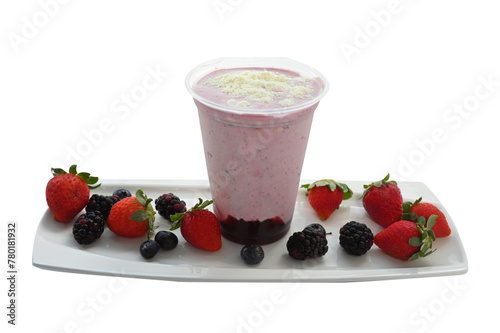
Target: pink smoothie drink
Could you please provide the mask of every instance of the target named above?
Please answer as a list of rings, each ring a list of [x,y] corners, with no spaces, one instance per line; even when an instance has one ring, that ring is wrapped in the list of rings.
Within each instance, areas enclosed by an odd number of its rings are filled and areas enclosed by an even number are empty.
[[[266,244],[282,238],[289,230],[293,216],[303,162],[314,112],[321,98],[327,91],[327,81],[322,75],[310,67],[286,58],[224,58],[211,61],[196,67],[187,77],[186,84],[193,97],[198,109],[211,193],[214,201],[214,211],[221,224],[222,235],[229,240],[243,244],[255,243]]]

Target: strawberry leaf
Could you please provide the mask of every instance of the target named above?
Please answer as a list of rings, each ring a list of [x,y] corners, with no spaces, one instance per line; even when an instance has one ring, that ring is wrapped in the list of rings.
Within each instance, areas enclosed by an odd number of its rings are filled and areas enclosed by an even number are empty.
[[[421,253],[419,252],[418,252],[414,254],[407,260],[411,261],[415,260],[421,257]]]
[[[402,220],[413,221],[417,220],[419,216],[416,213],[412,212],[408,212],[406,213],[404,212],[405,208],[403,203],[403,209],[402,218],[401,218]]]
[[[92,176],[88,178],[87,184],[93,184],[97,183],[97,182],[99,178],[98,177],[94,177]]]
[[[90,189],[94,189],[99,187],[102,184],[93,185],[96,184],[99,178],[97,177],[90,176],[90,173],[86,172],[81,172],[75,175],[80,178],[86,182],[89,186]]]
[[[137,210],[131,215],[129,219],[134,221],[141,222],[146,221],[144,220],[149,219],[150,216],[146,210]]]
[[[94,185],[98,180],[100,178],[96,177],[89,177],[87,181],[88,187],[92,190],[98,188],[101,184]]]
[[[83,179],[84,180],[88,180],[90,176],[90,173],[86,172],[82,172],[77,174],[78,177]]]
[[[54,177],[55,176],[65,174],[66,174],[66,171],[62,170],[64,169],[58,168],[51,168],[51,171]]]
[[[145,207],[147,206],[146,201],[147,203],[147,197],[141,189],[138,189],[136,192],[136,197],[139,202],[140,203]]]
[[[146,194],[140,189],[139,188],[136,192],[136,197],[139,202],[142,205],[146,208],[149,208],[150,204],[153,200],[152,198],[148,198]]]
[[[149,210],[137,210],[131,215],[129,219],[135,221],[139,222],[143,222],[147,219],[148,227],[148,241],[150,238],[150,233],[154,233],[155,231],[159,226],[155,226],[154,224],[155,218],[155,216],[154,216],[156,212]]]
[[[433,230],[428,230],[428,232],[429,236],[433,239],[434,242],[436,239],[436,238],[435,234]]]
[[[427,225],[425,226],[429,229],[432,229],[435,225],[436,223],[437,215],[431,215],[427,221]]]
[[[213,200],[208,200],[204,201],[200,198],[199,197],[199,202],[193,207],[188,211],[191,211],[199,209],[204,209],[209,206],[209,205],[213,203]]]
[[[301,188],[305,188],[308,189],[311,184],[303,184],[299,187]],[[307,190],[306,194],[307,196],[307,192],[308,192]]]
[[[426,223],[425,217],[419,216],[418,220],[417,221],[417,226],[421,232],[422,232],[425,227],[425,223]]]
[[[423,254],[421,254],[421,257],[425,257],[435,252],[437,249],[435,249],[433,250]]]
[[[422,244],[422,240],[420,238],[416,237],[412,237],[409,241],[409,244],[415,247],[420,247]]]
[[[353,192],[346,184],[338,182],[335,182],[337,187],[344,193],[343,200],[347,200],[352,197],[353,193]]]
[[[182,222],[183,216],[184,218],[185,213],[178,213],[174,215],[170,215],[170,219],[173,223],[170,229],[172,231],[177,229],[180,228]]]
[[[74,174],[72,175],[77,175],[77,165],[71,165],[69,169],[69,173]]]

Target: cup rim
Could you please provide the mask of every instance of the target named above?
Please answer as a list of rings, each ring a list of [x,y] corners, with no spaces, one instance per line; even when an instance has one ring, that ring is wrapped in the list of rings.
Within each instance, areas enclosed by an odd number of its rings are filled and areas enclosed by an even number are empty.
[[[203,62],[195,67],[186,75],[185,82],[185,86],[194,99],[212,108],[234,114],[271,115],[275,116],[281,114],[286,114],[305,109],[319,102],[325,96],[329,89],[329,85],[328,81],[322,73],[315,69],[305,64],[286,57],[221,57]],[[264,109],[252,108],[245,108],[221,104],[205,98],[193,91],[193,87],[201,79],[213,71],[222,69],[253,68],[268,68],[292,71],[310,78],[319,80],[323,87],[322,91],[312,99],[292,106],[286,107]]]

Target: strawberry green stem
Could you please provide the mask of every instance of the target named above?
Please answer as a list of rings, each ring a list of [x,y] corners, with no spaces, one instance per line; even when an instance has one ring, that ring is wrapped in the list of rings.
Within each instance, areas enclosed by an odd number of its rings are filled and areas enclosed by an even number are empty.
[[[402,206],[403,210],[402,215],[402,220],[414,221],[418,219],[418,215],[416,213],[412,212],[410,212],[411,208],[422,200],[422,197],[418,198],[420,199],[415,200],[415,202],[404,202]]]
[[[433,243],[436,239],[436,237],[432,229],[432,228],[436,223],[437,215],[431,215],[426,222],[425,217],[419,217],[416,225],[421,237],[414,237],[409,240],[409,244],[416,247],[420,247],[419,251],[412,256],[407,260],[411,261],[422,257],[426,257],[436,251],[436,249],[432,250]]]
[[[318,187],[323,186],[327,186],[329,187],[331,191],[335,191],[336,188],[338,188],[344,193],[343,200],[346,200],[352,197],[353,193],[353,192],[346,184],[335,181],[331,179],[323,179],[314,182],[310,184],[305,184],[301,185],[301,188],[305,188],[307,189],[306,196],[308,196],[309,191],[316,186]]]
[[[150,238],[152,233],[154,234],[155,230],[160,226],[154,226],[156,212],[154,210],[151,203],[153,200],[152,198],[148,198],[146,194],[139,188],[136,193],[136,198],[145,208],[145,210],[141,209],[134,212],[130,217],[131,220],[139,222],[144,222],[147,218],[148,228],[148,241]]]
[[[180,228],[184,215],[195,210],[202,210],[204,209],[213,203],[213,200],[209,200],[203,201],[200,197],[199,200],[197,204],[184,213],[178,213],[170,216],[170,219],[173,223],[171,228],[170,229],[171,231]]]
[[[389,183],[392,183],[397,184],[397,182],[393,180],[389,180],[390,178],[390,173],[388,173],[382,180],[373,182],[372,183],[367,185],[363,185],[364,190],[365,189],[360,199],[362,199],[367,192],[371,187],[380,187]]]

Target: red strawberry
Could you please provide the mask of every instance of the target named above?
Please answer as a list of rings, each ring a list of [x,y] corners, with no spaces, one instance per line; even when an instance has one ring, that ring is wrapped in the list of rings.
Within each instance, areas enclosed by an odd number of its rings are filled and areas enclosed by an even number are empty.
[[[384,252],[393,257],[403,260],[413,260],[430,255],[436,250],[431,251],[432,243],[436,238],[431,228],[433,227],[437,216],[433,215],[427,221],[421,216],[417,223],[405,220],[401,220],[394,223],[374,236],[374,243]]]
[[[54,214],[54,219],[58,222],[66,223],[72,220],[88,203],[90,194],[90,189],[94,189],[100,186],[100,184],[96,185],[99,177],[91,177],[90,174],[85,172],[77,173],[76,169],[77,165],[72,165],[69,170],[69,173],[59,168],[52,168],[51,170],[54,177],[47,183],[46,190],[46,200],[50,210]]]
[[[112,206],[107,222],[108,228],[117,235],[129,238],[133,238],[140,237],[146,234],[149,230],[154,231],[155,212],[152,207],[151,202],[154,199],[148,199],[141,189],[138,189],[135,196],[125,198],[119,201]]]
[[[374,182],[368,185],[364,185],[365,190],[362,196],[363,205],[369,216],[376,222],[384,227],[387,227],[393,223],[402,219],[401,218],[403,209],[402,208],[403,200],[400,189],[395,181],[389,181],[390,174],[380,181]]]
[[[342,201],[348,199],[352,196],[353,192],[346,184],[340,183],[330,179],[323,179],[310,184],[305,184],[300,186],[307,189],[306,195],[308,196],[309,203],[322,221],[326,220],[337,209],[338,209]]]
[[[218,251],[222,246],[221,234],[219,221],[213,213],[205,208],[210,205],[214,201],[204,201],[200,198],[198,203],[192,208],[185,213],[180,213],[170,216],[173,224],[170,230],[174,230],[180,227],[182,235],[187,242],[196,247],[210,251]]]
[[[444,213],[440,210],[434,205],[430,203],[421,202],[422,198],[418,198],[414,203],[408,202],[403,203],[403,211],[402,220],[417,221],[418,217],[421,216],[427,219],[432,215],[437,215],[436,223],[432,229],[436,237],[445,237],[451,235],[451,230],[448,223]]]

